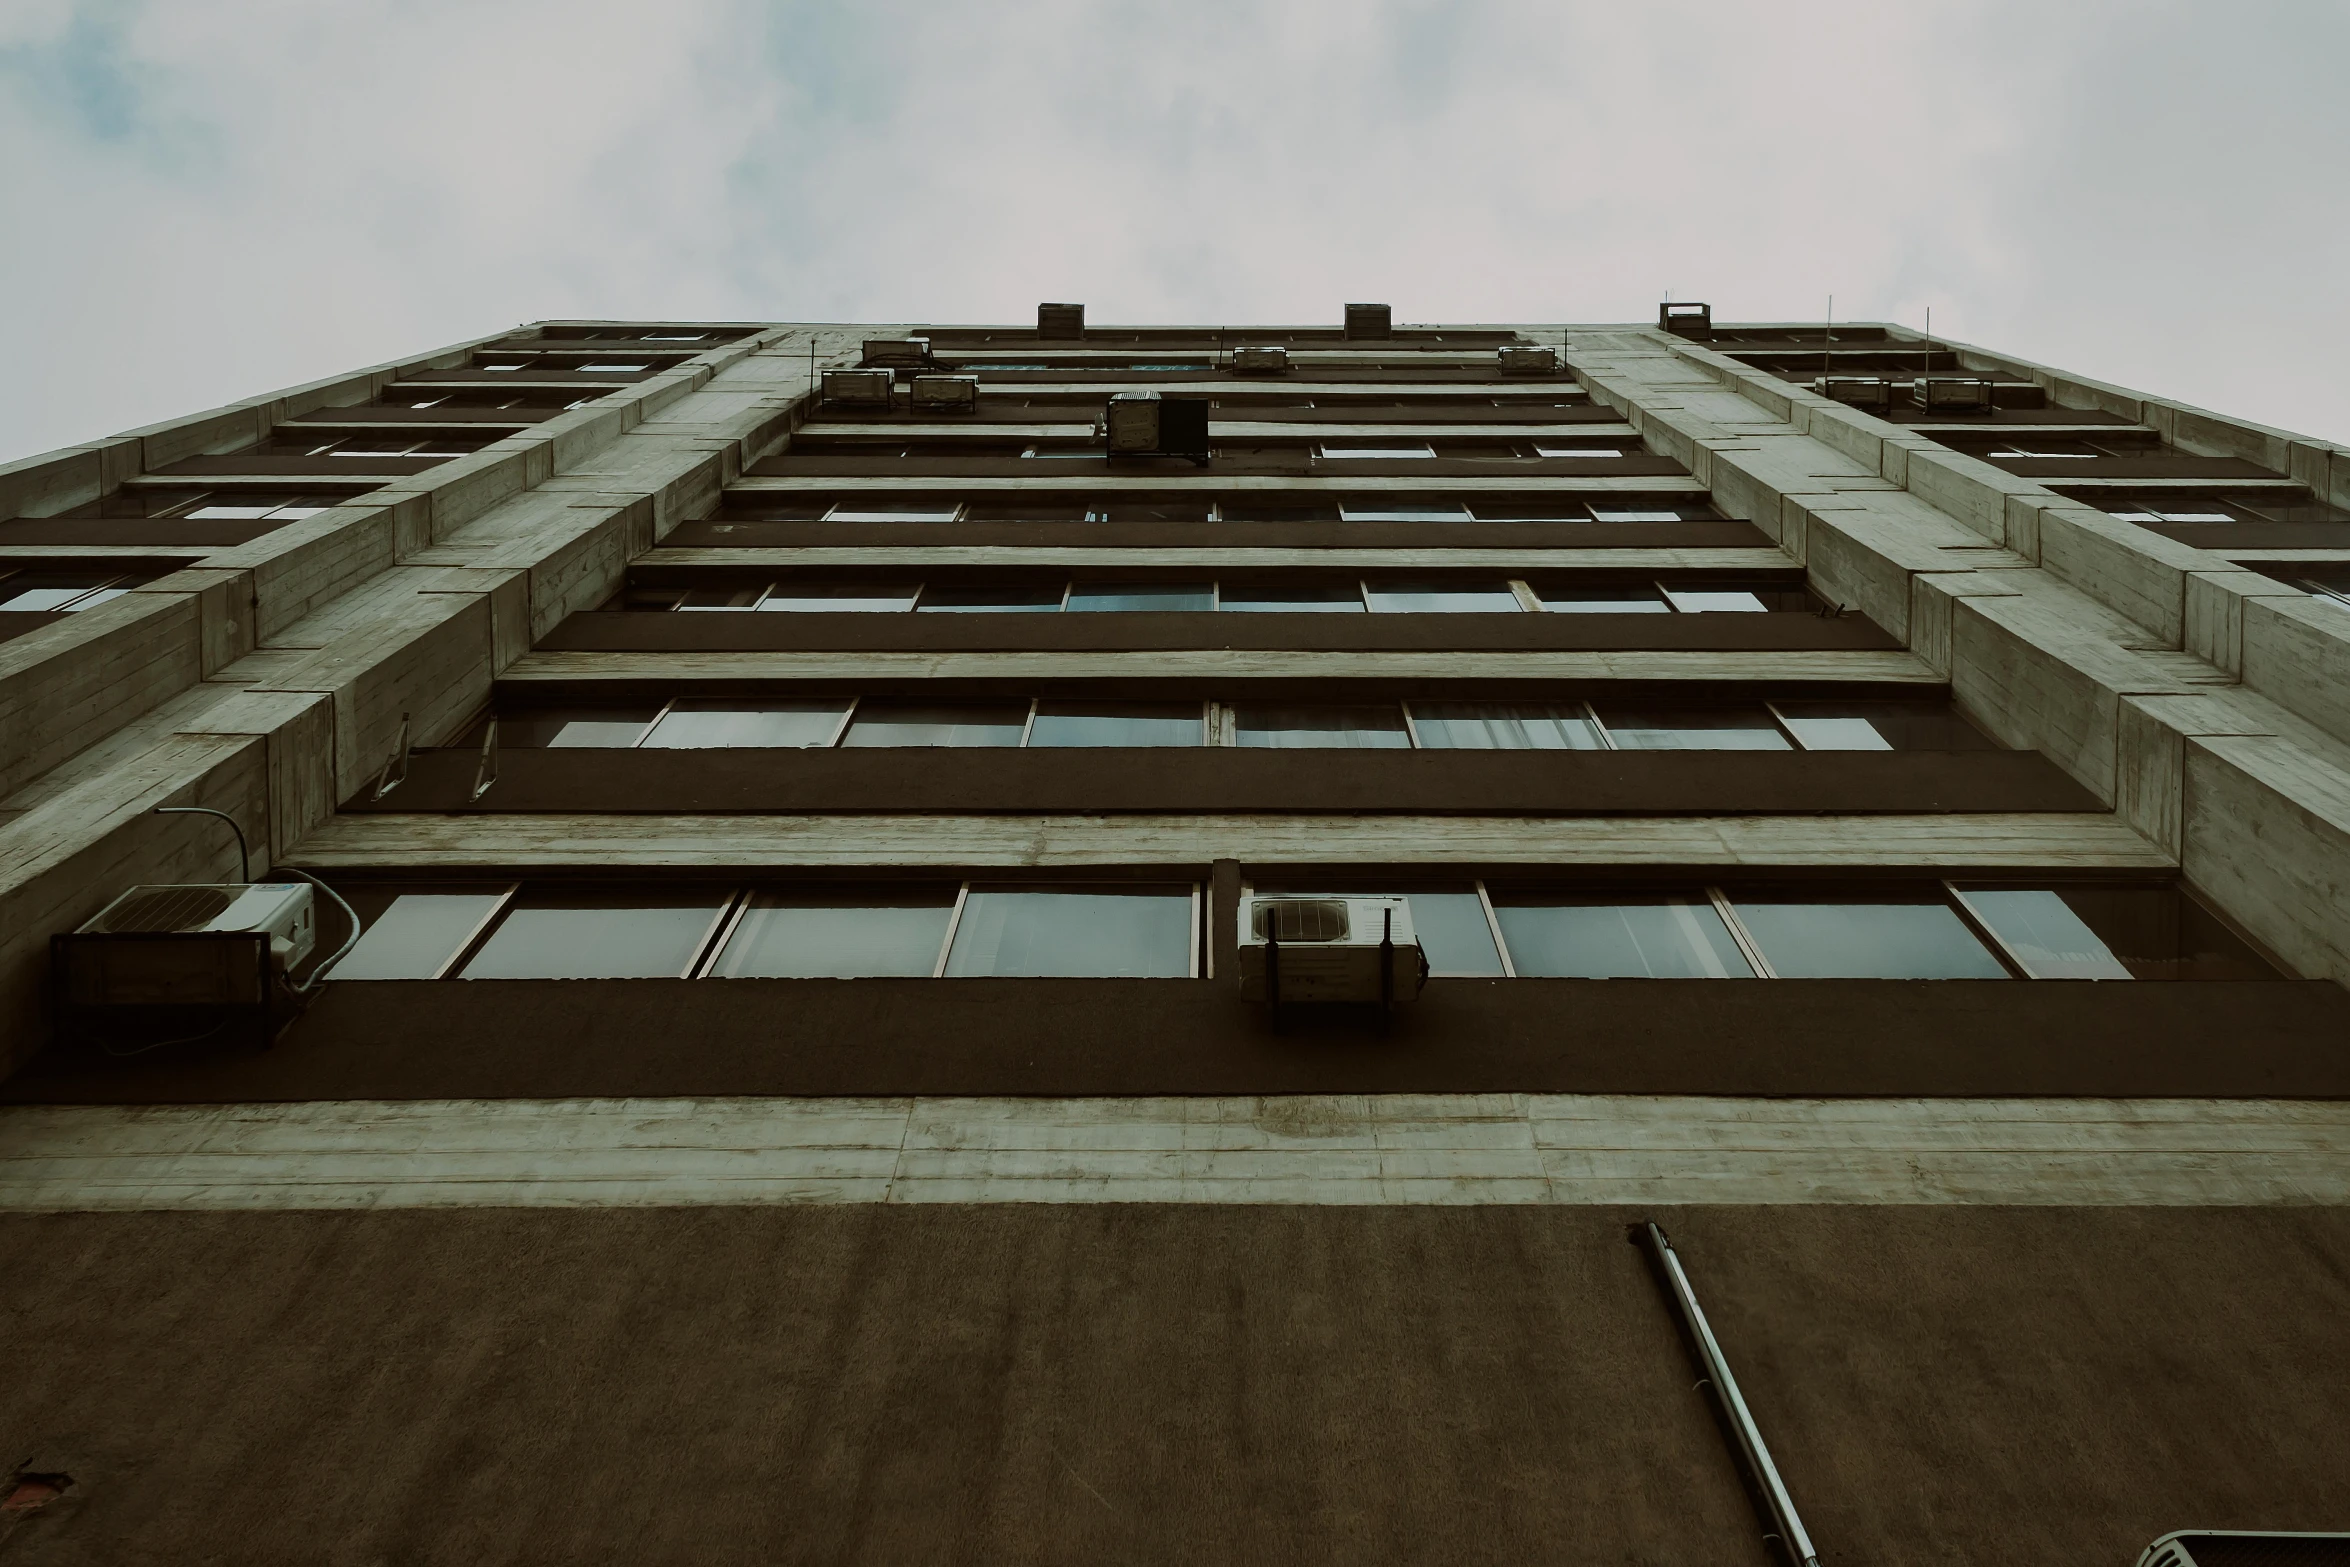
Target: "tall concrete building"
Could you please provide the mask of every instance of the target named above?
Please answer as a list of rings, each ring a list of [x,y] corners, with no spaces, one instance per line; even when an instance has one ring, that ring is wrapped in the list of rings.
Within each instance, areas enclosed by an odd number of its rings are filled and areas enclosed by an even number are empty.
[[[1697,305],[1636,325],[1399,326],[1377,305],[1322,327],[1103,328],[1050,304],[1032,327],[550,322],[15,464],[0,488],[0,1285],[11,1374],[0,1382],[0,1559],[40,1560],[2130,1562],[2166,1532],[2350,1527],[2350,451],[1892,326],[1718,325]],[[2190,1539],[2167,1567],[2254,1561],[2241,1543]]]

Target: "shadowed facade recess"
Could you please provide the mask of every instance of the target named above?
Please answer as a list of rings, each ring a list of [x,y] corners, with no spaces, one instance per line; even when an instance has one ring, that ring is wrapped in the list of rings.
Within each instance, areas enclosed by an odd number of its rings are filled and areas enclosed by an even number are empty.
[[[2116,1561],[2173,1528],[2350,1528],[2350,1362],[2325,1334],[2350,1266],[2339,1201],[2350,1141],[2350,451],[1892,326],[1728,325],[1675,305],[1654,324],[1405,325],[1366,305],[1332,327],[1102,327],[1048,304],[1033,327],[552,321],[0,468],[0,1298],[27,1324],[80,1322],[63,1357],[0,1393],[0,1424],[46,1499],[0,1520],[0,1547],[84,1560],[249,1536],[218,1474],[272,1473],[274,1529],[424,1560],[567,1560],[583,1547],[553,1502],[600,1431],[696,1473],[693,1518],[602,1517],[594,1538],[703,1559],[1355,1559],[1417,1554],[1771,1560],[1627,1222],[1670,1229],[1825,1559]],[[317,943],[271,1021],[68,1008],[51,949],[131,888],[238,882],[239,842],[257,882],[318,878]],[[1244,999],[1268,907],[1392,909],[1426,970],[1390,1007]],[[1773,1103],[1884,1105],[1923,1150],[1913,1196],[1827,1112],[1771,1122]],[[734,1105],[731,1154],[599,1130],[700,1100]],[[525,1336],[543,1363],[500,1399],[461,1397],[463,1359]],[[2018,1117],[2159,1143],[2160,1183],[2078,1129],[2021,1137]],[[970,1101],[954,1136],[916,1150],[906,1105]],[[404,1367],[405,1401],[351,1388],[338,1354]],[[770,1274],[789,1311],[749,1330],[742,1281]],[[1593,1171],[1671,1128],[1651,1177]],[[2104,1410],[2150,1434],[2138,1450],[2084,1437]],[[1551,1104],[1584,1106],[1590,1135],[1543,1142]],[[560,1388],[594,1366],[614,1397],[584,1412]],[[432,1451],[505,1451],[453,1483]],[[236,1142],[170,1130],[223,1106]],[[330,1405],[358,1423],[321,1458]]]

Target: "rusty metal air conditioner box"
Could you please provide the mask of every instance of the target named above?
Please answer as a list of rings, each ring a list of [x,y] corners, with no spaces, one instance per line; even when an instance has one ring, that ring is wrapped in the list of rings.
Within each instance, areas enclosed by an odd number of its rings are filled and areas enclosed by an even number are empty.
[[[1507,375],[1543,376],[1555,374],[1558,369],[1558,351],[1547,345],[1514,344],[1501,346],[1497,351],[1497,361],[1500,374]]]
[[[2167,1534],[2154,1540],[2138,1558],[2138,1567],[2350,1567],[2350,1533],[2213,1530],[2184,1530]]]
[[[909,337],[898,339],[871,339],[863,341],[861,363],[864,367],[923,368],[931,363],[931,340],[927,337]]]
[[[1294,1003],[1365,1003],[1391,1005],[1417,999],[1429,970],[1412,924],[1409,900],[1403,897],[1254,895],[1243,897],[1240,907],[1240,987],[1243,998],[1283,1005]]]
[[[1697,336],[1710,336],[1712,329],[1710,304],[1698,302],[1687,302],[1679,304],[1666,303],[1659,306],[1658,325],[1660,329],[1682,335]]]
[[[1929,412],[1958,413],[1992,413],[1996,404],[1996,381],[1984,376],[1926,375],[1916,381],[1915,396],[1919,406]]]
[[[976,409],[979,384],[977,376],[926,374],[911,377],[912,410],[919,414],[972,414]]]
[[[1375,303],[1349,303],[1344,306],[1344,335],[1350,339],[1384,339],[1392,336],[1392,311],[1390,305]]]
[[[893,407],[895,375],[888,369],[837,369],[824,371],[821,378],[822,401],[825,405],[888,408]]]
[[[1271,375],[1286,374],[1290,367],[1288,349],[1283,346],[1243,346],[1232,349],[1229,367],[1234,373]]]
[[[271,979],[307,958],[315,945],[314,891],[307,883],[244,885],[147,885],[130,888],[73,933],[52,937],[53,974],[59,1000],[68,1008],[171,1007],[246,1007],[267,1005]]]
[[[1039,303],[1036,330],[1039,338],[1066,339],[1082,338],[1085,330],[1085,306],[1080,303]]]
[[[1108,400],[1104,422],[1109,457],[1184,457],[1205,467],[1210,455],[1208,420],[1210,400],[1204,397],[1167,397],[1152,387],[1116,393]]]
[[[1820,395],[1836,402],[1880,414],[1889,413],[1893,400],[1893,382],[1882,377],[1828,376],[1817,381],[1815,388]]]

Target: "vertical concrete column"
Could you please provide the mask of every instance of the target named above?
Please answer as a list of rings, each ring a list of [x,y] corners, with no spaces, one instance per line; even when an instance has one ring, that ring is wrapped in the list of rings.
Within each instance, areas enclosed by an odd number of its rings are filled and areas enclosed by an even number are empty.
[[[1210,973],[1212,977],[1228,984],[1237,982],[1239,935],[1238,925],[1241,878],[1240,863],[1235,859],[1218,859],[1212,863],[1209,902]]]

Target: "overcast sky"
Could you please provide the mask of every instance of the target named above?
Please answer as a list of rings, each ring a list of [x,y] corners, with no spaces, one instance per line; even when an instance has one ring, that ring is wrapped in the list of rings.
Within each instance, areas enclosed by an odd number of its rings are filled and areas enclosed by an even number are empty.
[[[2350,439],[2349,301],[2350,3],[2058,3],[1689,4],[1366,0],[1067,4],[761,4],[735,0],[0,0],[0,461],[543,317],[1027,321],[1040,298],[1086,301],[1092,321],[1334,322],[1345,299],[1391,300],[1401,321],[1651,319],[1660,296],[1710,301],[1723,319],[1866,319],[1933,323],[1938,332],[2303,432]]]

